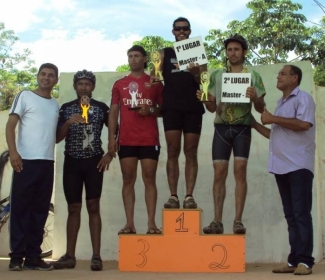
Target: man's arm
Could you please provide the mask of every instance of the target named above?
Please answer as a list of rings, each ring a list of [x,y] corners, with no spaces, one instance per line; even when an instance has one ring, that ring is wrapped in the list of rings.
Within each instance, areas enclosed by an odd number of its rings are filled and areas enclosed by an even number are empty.
[[[15,135],[15,129],[19,120],[19,116],[16,114],[11,114],[8,119],[6,126],[6,139],[8,147],[11,165],[16,172],[20,172],[23,168],[22,159],[16,148]]]
[[[254,117],[253,118],[251,126],[253,128],[259,133],[263,136],[269,139],[270,137],[271,130],[268,128],[257,122],[256,121]]]
[[[254,107],[257,112],[262,113],[263,113],[264,108],[266,104],[265,105],[264,96],[260,96],[262,97],[259,97],[255,100],[257,101],[253,101]]]
[[[254,87],[248,87],[246,91],[246,97],[250,98],[251,102],[253,102],[255,110],[260,113],[263,113],[265,105],[264,97],[265,95],[264,93],[262,96],[258,97],[256,90]]]
[[[56,143],[58,143],[62,141],[66,136],[68,132],[71,125],[74,124],[78,124],[83,123],[85,122],[84,118],[80,117],[82,116],[78,114],[73,114],[62,126],[58,126],[57,128],[56,135]]]
[[[308,122],[300,120],[296,118],[286,118],[272,115],[265,107],[264,111],[261,116],[261,120],[263,124],[273,124],[273,123],[288,129],[295,131],[305,131],[309,130],[312,126],[312,124]]]
[[[112,157],[116,157],[117,148],[117,144],[115,135],[116,133],[118,120],[119,112],[119,105],[117,104],[111,104],[108,120],[109,119],[108,123],[109,125],[109,139],[108,150],[109,152]]]

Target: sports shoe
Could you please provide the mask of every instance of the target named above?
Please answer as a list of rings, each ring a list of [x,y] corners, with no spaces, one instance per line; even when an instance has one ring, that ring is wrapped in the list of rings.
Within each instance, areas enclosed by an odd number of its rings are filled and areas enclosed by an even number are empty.
[[[186,197],[183,203],[183,208],[186,209],[195,209],[197,208],[197,204],[192,196],[187,196],[189,197]]]
[[[10,259],[9,267],[9,271],[22,271],[23,258],[17,258],[15,257]]]
[[[164,204],[164,208],[167,209],[178,209],[180,208],[180,204],[178,198],[174,196],[170,196],[170,197],[166,203]]]
[[[63,269],[65,268],[70,269],[75,268],[76,264],[76,259],[75,257],[71,257],[67,254],[66,254],[62,256],[57,261],[50,263],[53,265],[54,269]]]
[[[24,264],[23,268],[27,270],[33,270],[48,271],[53,270],[53,268],[52,264],[45,263],[43,259],[39,258],[26,258]]]
[[[241,221],[234,221],[233,228],[234,235],[235,234],[244,234],[246,233],[246,229],[243,225]]]
[[[103,267],[102,260],[100,256],[98,255],[93,255],[91,261],[91,265],[90,267],[92,271],[101,271]]]
[[[273,269],[272,272],[275,273],[294,273],[294,272],[297,267],[293,266],[290,266],[287,264],[280,266]]]
[[[294,275],[307,275],[312,274],[312,268],[308,267],[305,265],[301,263],[299,263],[297,267],[294,271]]]
[[[203,232],[206,234],[223,234],[224,230],[223,225],[221,222],[216,221],[212,221],[209,226],[203,228]]]

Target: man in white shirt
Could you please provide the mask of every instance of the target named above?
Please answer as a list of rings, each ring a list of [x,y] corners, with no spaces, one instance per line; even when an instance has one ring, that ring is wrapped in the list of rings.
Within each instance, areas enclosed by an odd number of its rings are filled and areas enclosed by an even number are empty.
[[[53,188],[54,168],[54,150],[56,138],[56,130],[59,113],[59,106],[57,100],[51,97],[52,90],[58,81],[58,68],[54,65],[50,63],[44,63],[39,69],[37,76],[38,87],[35,91],[24,90],[16,96],[12,105],[6,127],[6,138],[8,146],[11,164],[14,170],[11,193],[10,236],[10,249],[11,247],[9,270],[14,271],[21,271],[23,264],[23,258],[25,258],[24,269],[41,270],[45,271],[53,269],[53,266],[44,262],[40,256],[41,251],[40,246],[43,240],[43,232],[49,208]],[[18,127],[17,140],[15,132],[18,123]]]

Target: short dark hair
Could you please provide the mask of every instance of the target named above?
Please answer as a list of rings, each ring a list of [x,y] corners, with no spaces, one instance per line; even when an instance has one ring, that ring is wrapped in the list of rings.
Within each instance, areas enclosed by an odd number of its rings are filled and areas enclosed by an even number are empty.
[[[183,22],[184,21],[188,23],[189,27],[191,27],[190,23],[188,19],[183,17],[178,17],[175,21],[174,19],[173,26],[174,29],[176,22]]]
[[[299,76],[298,77],[298,85],[300,85],[302,78],[302,72],[300,68],[294,65],[285,65],[290,67],[290,74],[295,75]]]
[[[128,55],[129,53],[129,52],[133,51],[137,51],[141,53],[144,57],[147,57],[147,54],[145,50],[142,46],[138,45],[133,45],[127,52]],[[147,62],[145,62],[144,64],[144,68],[145,70],[148,66]]]
[[[41,65],[37,74],[38,75],[41,71],[44,68],[48,68],[54,70],[56,78],[58,78],[58,75],[59,71],[57,66],[51,63],[45,63]]]

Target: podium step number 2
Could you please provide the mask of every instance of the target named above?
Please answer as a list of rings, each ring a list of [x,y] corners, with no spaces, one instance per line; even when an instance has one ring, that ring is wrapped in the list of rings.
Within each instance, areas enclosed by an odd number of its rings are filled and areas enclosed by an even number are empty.
[[[170,210],[163,209],[163,233],[160,235],[141,234],[119,235],[119,271],[175,272],[245,272],[245,235],[238,235],[228,234],[218,235],[209,235],[201,234],[201,209],[189,210],[184,209]]]

